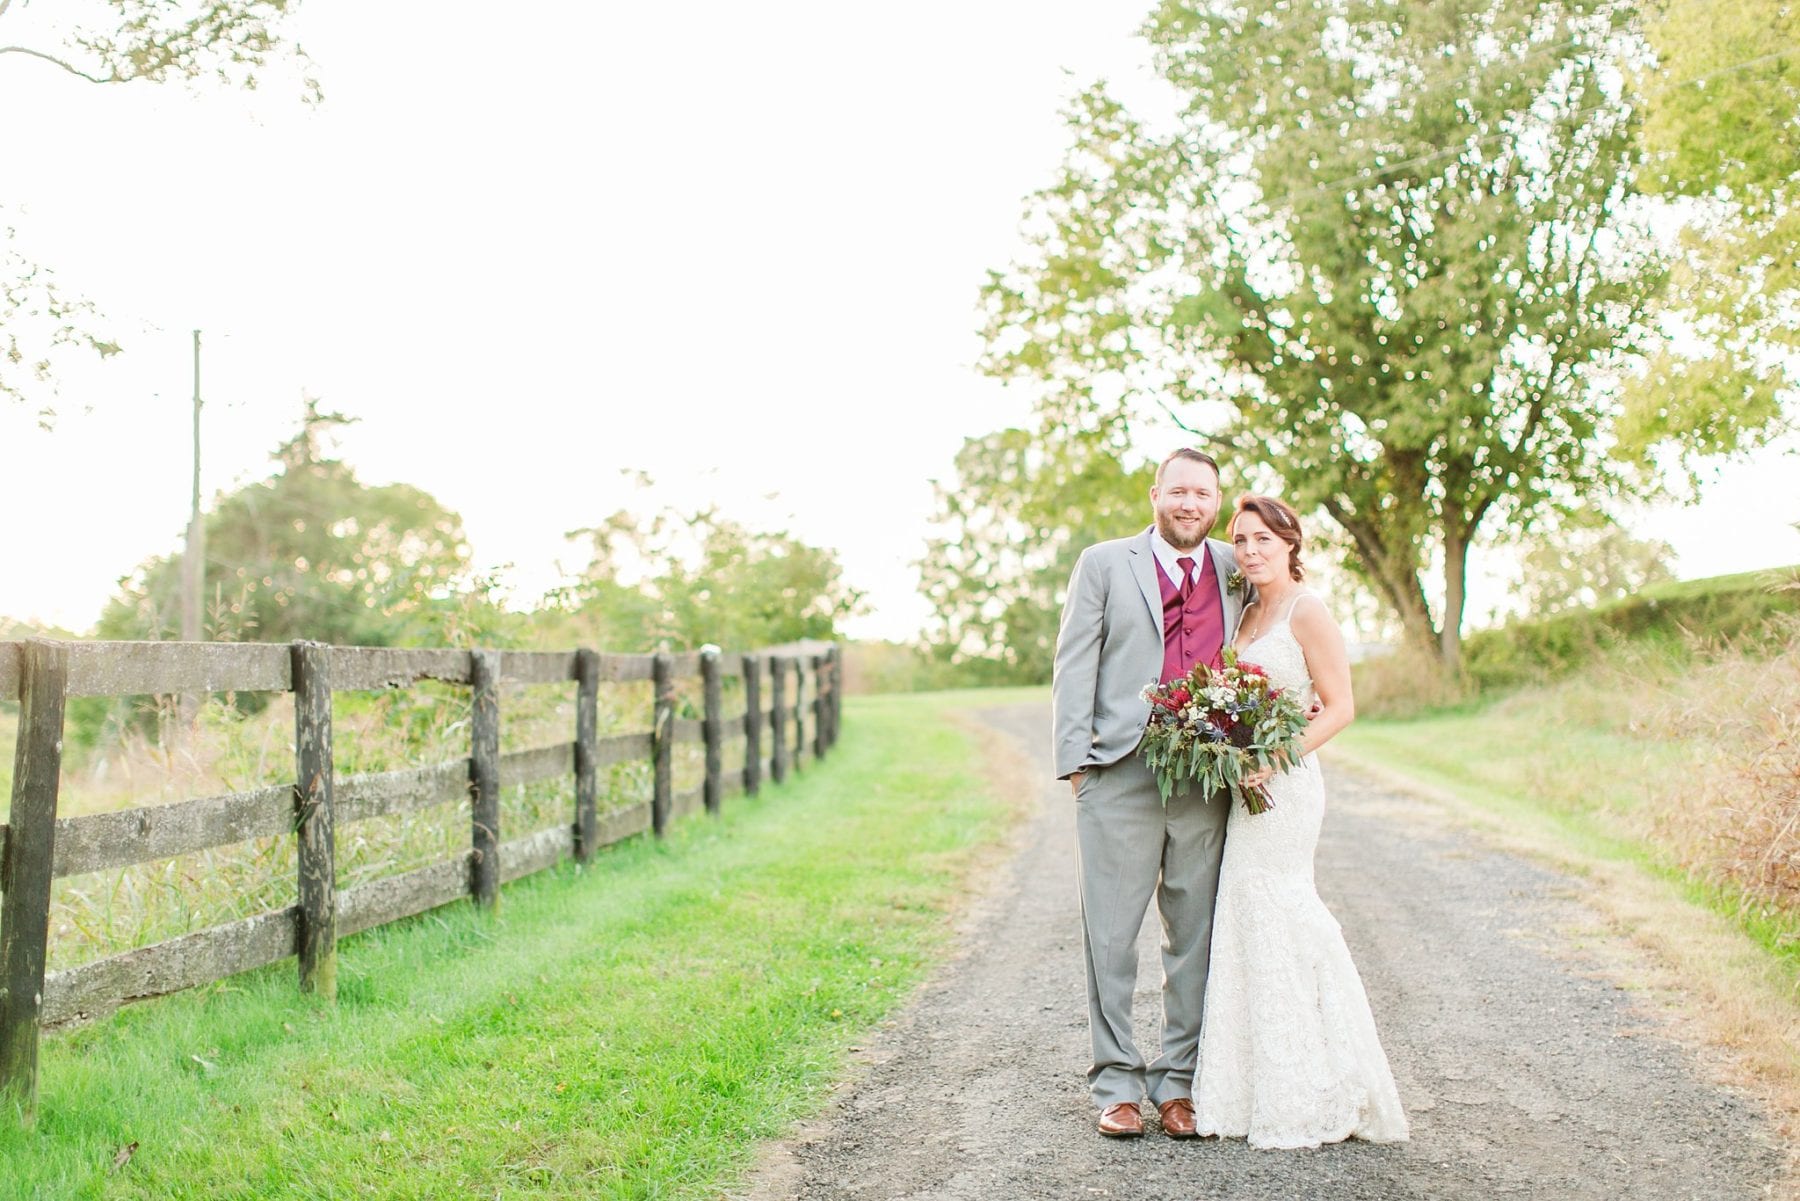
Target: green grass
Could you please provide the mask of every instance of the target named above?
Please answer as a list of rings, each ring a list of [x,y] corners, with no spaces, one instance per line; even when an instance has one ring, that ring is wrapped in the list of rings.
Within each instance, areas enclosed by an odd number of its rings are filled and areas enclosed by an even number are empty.
[[[1336,739],[1337,749],[1432,785],[1454,791],[1505,815],[1521,809],[1540,814],[1589,850],[1622,853],[1631,843],[1617,827],[1646,801],[1646,783],[1686,762],[1692,750],[1677,743],[1635,737],[1607,721],[1588,725],[1553,689],[1529,696],[1514,696],[1508,702],[1401,720],[1359,720]]]
[[[9,814],[16,747],[18,716],[17,711],[0,708],[0,821]]]
[[[1638,598],[1661,602],[1748,591],[1766,592],[1775,584],[1800,578],[1800,563],[1782,567],[1758,569],[1752,571],[1688,580],[1667,581],[1645,587],[1636,594]]]
[[[850,1045],[894,1010],[950,941],[949,910],[977,856],[1001,839],[1010,809],[974,771],[980,748],[927,697],[875,697],[848,702],[843,740],[830,756],[755,799],[729,799],[723,819],[686,819],[661,844],[644,838],[605,852],[586,870],[567,866],[508,886],[493,917],[460,905],[347,940],[340,952],[338,1005],[329,1007],[297,996],[292,963],[137,1007],[43,1043],[36,1127],[0,1117],[0,1195],[23,1198],[710,1197],[749,1165],[756,1144],[821,1105]]]

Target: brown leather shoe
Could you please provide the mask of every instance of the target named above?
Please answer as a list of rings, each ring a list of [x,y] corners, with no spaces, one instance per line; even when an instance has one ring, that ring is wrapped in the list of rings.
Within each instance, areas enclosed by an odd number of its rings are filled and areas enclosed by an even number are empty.
[[[1145,1132],[1140,1111],[1137,1103],[1127,1102],[1110,1105],[1101,1112],[1097,1128],[1103,1136],[1118,1138],[1140,1137]]]
[[[1179,1097],[1161,1103],[1158,1107],[1163,1132],[1170,1138],[1183,1139],[1197,1137],[1196,1117],[1191,1098]]]

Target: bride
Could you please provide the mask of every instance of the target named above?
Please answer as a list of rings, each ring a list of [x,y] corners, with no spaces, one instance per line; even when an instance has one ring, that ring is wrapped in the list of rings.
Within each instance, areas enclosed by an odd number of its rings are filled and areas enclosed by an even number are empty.
[[[1302,740],[1303,759],[1283,772],[1258,772],[1248,782],[1266,784],[1274,807],[1255,816],[1237,804],[1229,816],[1215,912],[1195,1093],[1198,1134],[1245,1138],[1257,1148],[1313,1147],[1350,1138],[1386,1143],[1407,1139],[1408,1127],[1361,981],[1337,924],[1316,893],[1312,864],[1326,798],[1315,751],[1351,722],[1354,711],[1347,655],[1341,634],[1321,599],[1302,586],[1301,529],[1293,509],[1273,497],[1246,495],[1238,500],[1230,527],[1239,568],[1258,596],[1245,612],[1234,643],[1242,660],[1261,665],[1275,684],[1294,693],[1305,707],[1315,695],[1322,706]]]

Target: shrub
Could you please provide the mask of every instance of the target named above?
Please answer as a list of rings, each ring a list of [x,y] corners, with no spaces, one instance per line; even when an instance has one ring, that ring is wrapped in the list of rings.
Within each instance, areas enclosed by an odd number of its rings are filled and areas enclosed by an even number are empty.
[[[1661,644],[1678,653],[1728,644],[1743,650],[1768,649],[1781,645],[1775,618],[1800,614],[1800,567],[1653,586],[1630,598],[1590,610],[1578,610],[1535,620],[1511,622],[1501,628],[1473,633],[1463,643],[1463,672],[1480,692],[1559,679],[1630,642]]]

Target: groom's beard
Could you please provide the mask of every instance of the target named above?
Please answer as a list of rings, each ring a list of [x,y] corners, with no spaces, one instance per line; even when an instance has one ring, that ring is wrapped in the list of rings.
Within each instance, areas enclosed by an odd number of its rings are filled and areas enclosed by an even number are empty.
[[[1159,534],[1174,548],[1181,551],[1191,551],[1201,546],[1205,541],[1212,527],[1212,523],[1208,522],[1197,527],[1197,532],[1191,536],[1180,531],[1176,526],[1172,516],[1158,512],[1155,517],[1155,523]]]

